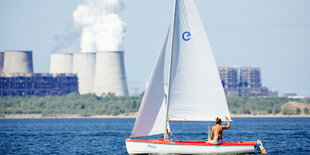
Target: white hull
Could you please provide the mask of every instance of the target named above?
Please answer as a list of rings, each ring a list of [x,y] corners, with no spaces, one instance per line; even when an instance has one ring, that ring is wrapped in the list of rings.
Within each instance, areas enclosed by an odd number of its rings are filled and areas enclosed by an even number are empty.
[[[163,144],[157,143],[142,142],[132,141],[126,141],[126,145],[128,153],[131,154],[215,154],[236,153],[254,153],[255,151],[255,145],[186,145],[182,144],[166,143],[161,143]]]

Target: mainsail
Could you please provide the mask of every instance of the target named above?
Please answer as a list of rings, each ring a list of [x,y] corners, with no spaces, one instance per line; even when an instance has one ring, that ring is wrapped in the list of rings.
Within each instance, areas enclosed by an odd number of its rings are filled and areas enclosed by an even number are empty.
[[[193,0],[176,0],[175,8],[175,12],[172,50],[171,65],[168,96],[168,121],[214,121],[216,117],[225,118],[225,116],[230,117],[230,116],[225,96],[221,83],[215,60],[205,31],[195,4]]]

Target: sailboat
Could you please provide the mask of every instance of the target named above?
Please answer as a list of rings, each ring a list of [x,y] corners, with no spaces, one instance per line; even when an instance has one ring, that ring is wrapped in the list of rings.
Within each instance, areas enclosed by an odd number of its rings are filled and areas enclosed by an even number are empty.
[[[220,79],[215,60],[206,34],[198,13],[194,0],[175,0],[174,7],[173,22],[169,29],[163,45],[157,57],[155,65],[153,69],[143,98],[140,107],[131,136],[125,140],[128,154],[192,154],[227,153],[251,153],[258,150],[262,151],[263,147],[261,141],[253,141],[223,142],[223,144],[217,145],[210,144],[203,141],[180,141],[170,139],[169,135],[171,131],[168,123],[172,121],[191,122],[213,122],[217,116],[223,120],[226,116],[231,119],[224,92]],[[165,93],[164,73],[165,67],[165,54],[171,44],[169,75],[168,78],[168,87]],[[135,139],[135,137],[150,136],[164,133],[164,137],[159,139]],[[171,35],[171,42],[168,40]]]

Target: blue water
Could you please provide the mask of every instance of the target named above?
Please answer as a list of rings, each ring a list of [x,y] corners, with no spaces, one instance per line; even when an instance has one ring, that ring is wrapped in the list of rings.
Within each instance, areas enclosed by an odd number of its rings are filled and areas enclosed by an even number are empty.
[[[0,154],[127,154],[124,140],[130,136],[135,119],[125,118],[123,119],[0,119]],[[310,154],[310,118],[234,118],[234,122],[230,123],[232,128],[224,131],[224,140],[232,140],[236,141],[243,140],[254,140],[261,139],[264,145],[269,154]],[[207,129],[208,123],[191,123],[173,122],[170,127],[179,140],[203,140],[207,139]]]

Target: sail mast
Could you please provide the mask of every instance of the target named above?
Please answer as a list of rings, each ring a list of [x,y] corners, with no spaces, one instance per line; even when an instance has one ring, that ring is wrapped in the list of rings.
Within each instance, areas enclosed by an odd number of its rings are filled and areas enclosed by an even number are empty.
[[[168,131],[168,117],[169,101],[170,90],[171,74],[172,67],[173,55],[174,39],[175,23],[176,13],[177,1],[179,0],[175,0],[174,7],[173,17],[172,30],[171,47],[170,59],[168,81],[168,88],[166,104],[167,111],[166,112],[166,121],[165,126],[164,139],[168,139],[169,138]]]

